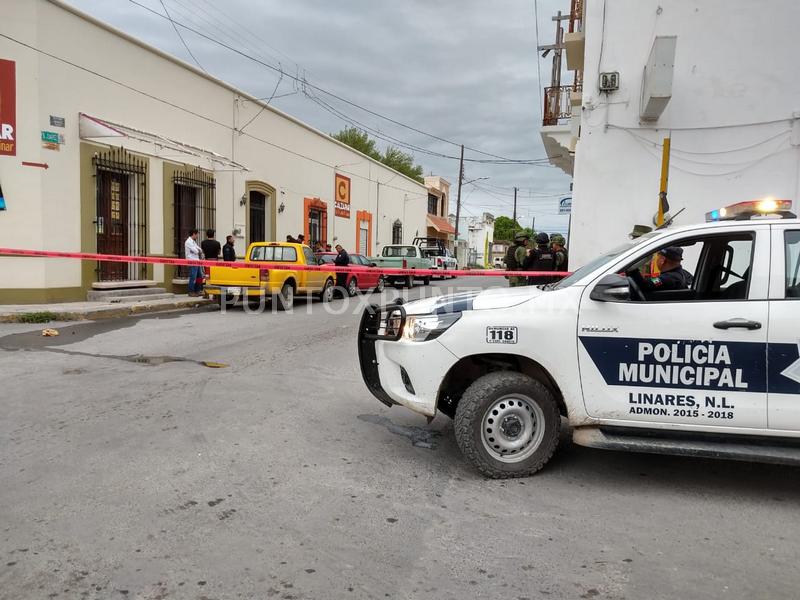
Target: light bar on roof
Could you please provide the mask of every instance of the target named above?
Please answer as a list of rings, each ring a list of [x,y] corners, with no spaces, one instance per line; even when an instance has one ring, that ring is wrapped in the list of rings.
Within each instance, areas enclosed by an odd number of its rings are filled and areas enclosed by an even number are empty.
[[[791,216],[792,201],[784,199],[776,199],[772,197],[767,197],[761,199],[741,202],[706,213],[706,221],[709,222],[727,220],[744,220],[760,215]]]

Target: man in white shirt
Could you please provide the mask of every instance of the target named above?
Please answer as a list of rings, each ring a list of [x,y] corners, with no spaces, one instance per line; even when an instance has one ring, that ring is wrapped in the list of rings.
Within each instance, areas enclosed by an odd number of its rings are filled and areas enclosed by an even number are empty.
[[[202,266],[189,266],[188,296],[197,297],[202,295],[204,271]],[[189,236],[185,242],[185,259],[198,261],[203,258],[203,253],[201,248],[197,241],[198,233],[198,229],[192,229]]]

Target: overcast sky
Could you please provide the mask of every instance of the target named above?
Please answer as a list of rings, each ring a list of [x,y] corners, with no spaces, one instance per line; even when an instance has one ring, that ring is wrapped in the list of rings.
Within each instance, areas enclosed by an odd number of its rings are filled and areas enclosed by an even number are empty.
[[[355,103],[435,136],[507,158],[536,159],[546,157],[539,133],[541,121],[540,88],[549,84],[550,58],[541,60],[542,83],[538,81],[535,25],[533,0],[406,0],[399,2],[368,0],[163,0],[173,19],[294,74],[300,73],[310,82]],[[519,186],[518,217],[525,227],[535,215],[538,230],[566,232],[567,218],[555,216],[559,197],[569,195],[570,178],[557,168],[546,166],[466,164],[465,181],[486,176],[490,179],[463,188],[464,214],[488,213],[512,216],[512,186]],[[195,63],[169,22],[128,0],[67,0],[76,7],[186,61]],[[271,97],[281,75],[178,27],[191,53],[207,72],[259,97]],[[346,126],[345,121],[305,96],[289,78],[284,77],[278,86],[273,105],[323,131],[336,132]],[[458,155],[459,148],[393,124],[317,92],[320,98],[348,117],[414,146],[445,155]],[[540,43],[552,43],[554,34],[553,14],[558,10],[569,11],[569,0],[538,0]],[[458,161],[412,152],[427,174],[442,175],[454,185],[458,177]],[[161,0],[135,0],[163,15]],[[467,150],[467,158],[487,158]]]

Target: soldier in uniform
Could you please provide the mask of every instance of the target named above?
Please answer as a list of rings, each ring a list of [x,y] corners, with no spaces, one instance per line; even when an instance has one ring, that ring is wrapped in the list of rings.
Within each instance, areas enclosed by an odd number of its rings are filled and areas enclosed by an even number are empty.
[[[648,292],[672,290],[687,290],[693,283],[693,275],[681,267],[681,263],[683,259],[683,247],[671,246],[659,251],[656,258],[656,264],[660,273],[647,277],[643,276],[640,270],[636,269],[629,271],[626,275],[635,281],[643,292]]]
[[[550,246],[550,239],[547,233],[542,232],[537,234],[535,238],[536,246],[530,250],[529,254],[525,263],[525,269],[531,271],[554,271],[555,259],[555,255]],[[527,278],[528,284],[546,284],[554,282],[554,278],[550,276],[536,275]]]
[[[550,236],[551,248],[554,254],[555,261],[554,270],[563,272],[568,271],[568,253],[565,246],[566,240],[561,234],[554,234]]]
[[[525,233],[521,232],[515,235],[514,244],[508,248],[505,259],[507,271],[517,271],[524,270],[527,257],[527,252],[526,248],[529,241],[529,235]],[[508,276],[510,287],[522,286],[526,285],[526,278],[518,276]]]

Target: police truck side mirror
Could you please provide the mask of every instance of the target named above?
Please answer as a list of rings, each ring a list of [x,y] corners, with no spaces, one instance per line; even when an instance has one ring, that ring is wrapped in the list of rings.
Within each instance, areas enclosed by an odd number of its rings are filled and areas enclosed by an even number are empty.
[[[614,302],[630,300],[630,288],[627,277],[616,274],[610,274],[603,277],[594,287],[590,294],[590,299],[602,302]]]

